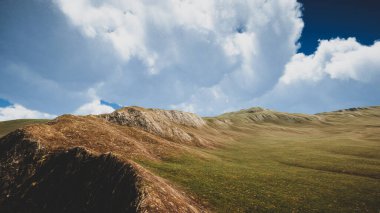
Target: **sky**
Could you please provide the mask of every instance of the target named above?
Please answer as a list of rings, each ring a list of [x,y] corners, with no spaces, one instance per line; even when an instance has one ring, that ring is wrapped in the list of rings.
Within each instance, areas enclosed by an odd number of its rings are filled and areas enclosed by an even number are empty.
[[[142,0],[1,0],[0,5],[0,120],[23,118],[49,118],[68,113],[81,115],[107,113],[123,106],[135,105],[145,107],[172,109],[194,112],[204,116],[211,116],[230,111],[257,106],[287,112],[314,113],[361,106],[380,105],[380,29],[376,23],[380,18],[380,2],[376,0],[332,0],[326,1],[304,0],[252,0],[248,1],[224,0],[164,0],[160,1]]]

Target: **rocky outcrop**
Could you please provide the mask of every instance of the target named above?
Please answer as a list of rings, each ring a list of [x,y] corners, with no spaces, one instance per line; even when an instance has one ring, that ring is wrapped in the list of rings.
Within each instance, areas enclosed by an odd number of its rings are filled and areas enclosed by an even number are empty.
[[[193,128],[200,128],[206,125],[205,121],[201,118],[195,114],[173,110],[146,109],[138,107],[126,107],[112,113],[100,115],[100,117],[110,122],[120,125],[124,125],[132,127],[140,128],[147,132],[152,133],[165,138],[176,141],[186,142],[190,142],[196,140],[200,140],[186,129]]]

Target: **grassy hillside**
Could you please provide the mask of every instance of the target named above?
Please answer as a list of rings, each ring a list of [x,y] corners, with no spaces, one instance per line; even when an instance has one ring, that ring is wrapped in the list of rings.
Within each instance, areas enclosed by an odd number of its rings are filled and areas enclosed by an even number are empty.
[[[207,125],[196,127],[183,126],[183,121],[175,123],[182,113],[166,121],[167,118],[148,120],[164,113],[160,113],[145,117],[147,113],[136,113],[147,109],[133,108],[132,118],[136,119],[135,126],[122,125],[91,116],[63,116],[48,125],[39,125],[27,127],[26,133],[35,137],[47,148],[63,147],[67,148],[79,146],[97,153],[106,153],[111,152],[122,159],[131,159],[156,174],[168,180],[179,189],[186,192],[215,212],[380,212],[380,107],[365,108],[344,110],[314,115],[283,113],[257,108],[253,108],[225,114],[217,117],[204,119]],[[176,133],[186,139],[185,133],[192,137],[188,140],[178,141],[176,137],[162,138],[157,132],[149,133],[149,129],[157,125],[162,128],[164,123],[168,130],[176,129]],[[27,124],[47,121],[45,120],[18,120],[14,121],[0,122],[0,135]],[[124,118],[117,113],[117,118]],[[125,116],[126,121],[132,116]],[[161,182],[157,187],[162,188]]]
[[[10,132],[26,125],[38,123],[46,122],[49,120],[43,119],[20,119],[16,120],[4,121],[0,122],[0,137],[2,137]]]
[[[259,124],[251,119],[244,119],[252,116],[251,114],[223,115],[222,119],[230,118],[235,119],[236,125],[223,129],[226,134],[235,135],[223,147],[211,150],[197,149],[193,151],[198,155],[187,154],[169,158],[163,162],[143,161],[144,165],[160,175],[172,181],[182,188],[206,201],[211,208],[218,212],[346,212],[379,212],[380,208],[380,108],[372,108],[366,111],[354,112],[341,112],[321,114],[318,119],[305,123],[298,121],[280,125],[271,118],[272,122]]]

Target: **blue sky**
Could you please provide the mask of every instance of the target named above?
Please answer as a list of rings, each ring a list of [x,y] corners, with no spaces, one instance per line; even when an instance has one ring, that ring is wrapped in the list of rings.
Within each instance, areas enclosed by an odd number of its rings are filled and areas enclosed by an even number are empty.
[[[372,45],[374,41],[380,39],[380,28],[378,27],[378,21],[380,18],[379,10],[380,6],[380,1],[374,0],[333,0],[329,1],[301,0],[300,1],[303,5],[303,16],[302,18],[305,24],[300,41],[301,47],[298,51],[307,54],[312,54],[317,48],[319,39],[329,39],[339,37],[343,38],[354,37],[362,44],[368,45]]]
[[[380,41],[380,30],[375,21],[380,20],[378,0],[338,0],[324,1],[302,0],[276,0],[228,1],[208,0],[179,1],[95,0],[32,0],[28,1],[14,0],[2,0],[0,4],[0,120],[34,117],[53,117],[64,113],[83,114],[96,114],[109,112],[118,107],[132,105],[190,111],[205,115],[214,115],[229,111],[255,106],[260,106],[281,111],[313,113],[357,106],[380,105]]]

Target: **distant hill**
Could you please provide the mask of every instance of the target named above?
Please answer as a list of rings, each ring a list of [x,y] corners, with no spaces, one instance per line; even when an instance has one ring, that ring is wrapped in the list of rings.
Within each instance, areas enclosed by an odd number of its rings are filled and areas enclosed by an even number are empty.
[[[278,112],[257,107],[223,114],[216,117],[201,118],[195,114],[172,110],[149,109],[138,107],[124,107],[110,114],[82,116],[63,115],[51,120],[19,120],[0,122],[0,152],[0,212],[256,212],[313,212],[353,212],[377,212],[380,207],[380,107],[356,108],[312,115]]]

